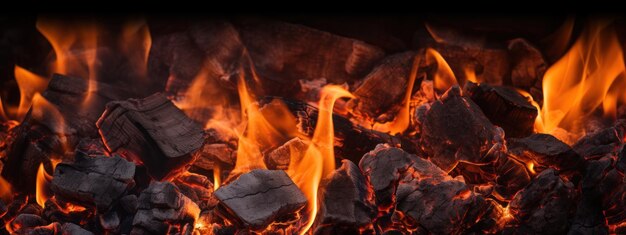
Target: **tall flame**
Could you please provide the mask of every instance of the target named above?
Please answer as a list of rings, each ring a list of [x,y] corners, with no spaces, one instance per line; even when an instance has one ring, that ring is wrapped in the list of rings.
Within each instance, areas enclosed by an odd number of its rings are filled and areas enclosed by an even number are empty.
[[[52,196],[50,192],[49,191],[49,185],[52,179],[52,176],[46,172],[43,163],[41,163],[38,170],[36,181],[36,201],[42,208],[45,207],[45,202]]]
[[[318,189],[321,179],[328,175],[335,170],[334,147],[334,127],[332,119],[332,115],[335,101],[341,98],[355,98],[352,94],[344,89],[340,86],[332,85],[327,85],[321,89],[321,97],[319,103],[319,113],[317,123],[311,143],[308,147],[303,158],[291,155],[291,161],[287,173],[303,192],[307,196],[308,202],[308,221],[299,234],[306,234],[313,224],[318,208],[317,201]]]
[[[571,143],[584,134],[581,123],[593,112],[602,105],[605,113],[615,113],[618,92],[622,93],[626,90],[623,73],[625,69],[624,65],[623,52],[616,34],[608,21],[599,21],[589,25],[572,47],[565,55],[546,71],[543,80],[543,90],[544,102],[539,120],[539,132],[556,134],[560,129],[567,130],[575,139],[566,139],[561,137],[563,141]]]
[[[96,80],[97,78],[96,69],[99,29],[93,24],[85,24],[68,26],[67,24],[49,19],[39,19],[36,24],[38,30],[51,44],[56,57],[52,68],[52,72],[68,75],[76,76],[88,79],[88,91],[94,91],[97,89]],[[86,106],[89,102],[91,96],[87,95],[84,102]]]
[[[402,107],[397,113],[395,118],[392,122],[388,122],[383,124],[376,123],[373,129],[381,131],[388,132],[393,135],[404,132],[409,126],[410,122],[410,105],[412,94],[413,89],[417,75],[421,57],[418,54],[414,59],[410,73],[408,82],[405,93],[405,96],[403,100]]]
[[[427,64],[436,64],[437,66],[435,74],[433,79],[434,83],[434,87],[437,94],[442,94],[449,89],[453,85],[457,84],[456,78],[452,70],[446,61],[441,54],[432,48],[428,48],[426,51],[425,60]]]

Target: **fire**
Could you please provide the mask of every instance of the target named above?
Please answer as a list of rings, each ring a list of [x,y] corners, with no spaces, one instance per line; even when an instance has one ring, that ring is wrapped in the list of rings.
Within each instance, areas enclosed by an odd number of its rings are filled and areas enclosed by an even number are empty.
[[[407,85],[405,96],[403,100],[403,105],[399,112],[396,115],[395,119],[391,122],[385,123],[381,125],[375,124],[373,129],[381,131],[388,132],[393,135],[404,132],[409,126],[410,122],[410,103],[412,95],[412,91],[415,83],[420,62],[421,61],[419,56],[416,56],[413,63],[411,71],[409,77],[409,81]]]
[[[304,193],[307,197],[308,201],[308,222],[302,230],[300,234],[306,234],[313,224],[318,208],[317,192],[321,179],[331,173],[335,169],[334,148],[333,144],[334,140],[334,128],[332,118],[332,114],[335,101],[341,98],[353,98],[353,95],[341,87],[334,85],[327,85],[321,89],[321,97],[319,103],[319,113],[317,123],[311,143],[308,147],[303,157],[292,156],[290,164],[287,172],[292,179]]]
[[[434,83],[434,87],[437,94],[442,94],[449,89],[453,85],[457,84],[456,78],[452,70],[446,61],[441,54],[432,48],[428,48],[426,51],[426,57],[425,55],[426,64],[436,64],[436,71],[433,79]]]
[[[36,181],[36,201],[42,208],[45,207],[45,202],[53,196],[49,189],[49,186],[52,180],[53,176],[47,173],[43,163],[41,163],[38,170]],[[56,159],[50,159],[54,170],[56,166],[60,161]]]
[[[17,111],[14,115],[16,118],[16,120],[22,120],[30,108],[33,99],[35,94],[43,92],[47,86],[49,80],[45,78],[31,72],[21,67],[16,65],[14,70],[15,76],[20,92],[20,102]]]
[[[624,65],[623,52],[616,34],[609,21],[599,21],[589,25],[571,48],[563,57],[547,70],[543,79],[543,93],[544,101],[539,120],[539,132],[555,134],[564,130],[575,138],[570,139],[557,135],[555,136],[570,144],[584,134],[582,122],[601,106],[605,114],[614,115],[618,98],[623,98],[623,92],[626,87],[623,74],[625,69]]]
[[[13,193],[12,187],[10,183],[5,180],[4,178],[0,177],[0,199],[6,204],[7,204],[12,201]]]

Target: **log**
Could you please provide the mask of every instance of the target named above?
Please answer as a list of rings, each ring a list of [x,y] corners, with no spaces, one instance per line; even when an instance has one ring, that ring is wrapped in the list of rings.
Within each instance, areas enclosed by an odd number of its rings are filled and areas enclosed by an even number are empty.
[[[359,163],[359,166],[369,180],[374,191],[377,205],[384,207],[390,206],[393,202],[394,196],[398,182],[402,176],[415,161],[417,161],[417,156],[409,154],[401,149],[382,145],[378,145],[375,149],[365,154]]]
[[[231,222],[241,229],[262,230],[275,221],[280,218],[288,218],[295,219],[294,215],[306,205],[307,201],[306,197],[284,171],[276,170],[253,170],[248,173],[242,175],[237,179],[226,185],[219,188],[214,194],[220,202],[217,213],[221,217]]]
[[[463,161],[476,164],[484,164],[496,160],[486,154],[492,147],[495,144],[504,142],[504,134],[501,128],[493,126],[477,105],[468,98],[461,95],[461,89],[457,86],[453,86],[442,96],[441,100],[434,102],[427,113],[421,128],[422,132],[420,141],[425,152],[429,159],[446,172],[450,172],[459,161]]]
[[[194,223],[196,218],[198,218],[200,211],[197,205],[188,198],[182,194],[176,186],[168,182],[158,182],[154,181],[141,193],[138,200],[139,202],[138,209],[134,216],[131,234],[167,234],[173,227],[182,228],[185,224]]]
[[[533,133],[533,128],[535,120],[539,112],[527,99],[511,88],[499,86],[491,86],[484,83],[478,84],[467,82],[464,88],[466,95],[470,97],[481,109],[487,118],[494,124],[504,129],[506,137],[513,137],[518,138],[525,137]]]
[[[410,153],[416,153],[419,151],[416,146],[412,141],[401,136],[394,136],[384,133],[368,129],[354,124],[348,119],[333,113],[332,117],[334,126],[335,137],[334,146],[335,156],[338,163],[343,159],[347,159],[354,162],[359,162],[363,155],[373,149],[379,144],[384,143],[401,148]],[[262,109],[266,107],[271,109],[272,100],[277,100],[284,104],[291,113],[295,116],[298,132],[309,137],[313,135],[316,125],[318,117],[318,109],[303,102],[276,97],[265,97],[259,101],[259,105]]]
[[[292,153],[297,156],[294,157],[303,158],[309,145],[297,137],[295,137],[279,147],[272,150],[267,154],[264,155],[264,160],[266,165],[268,169],[287,170],[288,167],[291,161]]]
[[[536,163],[539,172],[544,167],[550,167],[564,172],[582,169],[584,163],[583,158],[578,154],[568,145],[562,142],[553,136],[548,134],[534,134],[524,138],[517,139],[513,138],[507,142],[510,154],[511,153],[520,159]]]
[[[362,84],[353,93],[356,98],[349,101],[347,105],[355,115],[375,120],[382,115],[388,112],[394,107],[401,105],[406,92],[414,59],[421,52],[407,52],[391,55],[382,60],[363,80]],[[419,81],[415,85],[419,88]]]
[[[548,64],[543,55],[538,49],[525,39],[519,38],[508,41],[508,50],[510,54],[512,64],[511,73],[511,84],[519,89],[529,90],[533,88],[540,91],[542,90],[542,84],[543,76],[548,68]],[[542,100],[543,97],[532,96],[537,100]]]
[[[102,112],[106,103],[113,100],[126,98],[134,94],[121,88],[98,82],[93,83],[98,90],[89,89],[88,80],[84,79],[54,74],[42,96],[60,113],[64,125],[60,125],[59,117],[50,116],[50,110],[30,110],[21,124],[12,130],[12,141],[6,150],[6,155],[3,159],[5,166],[2,176],[21,192],[34,193],[36,172],[40,164],[44,163],[47,169],[52,169],[50,160],[53,156],[58,159],[63,157],[66,151],[73,151],[80,138],[98,138],[98,133],[95,123]],[[42,115],[33,115],[33,111],[40,114]]]
[[[206,210],[214,208],[217,204],[217,200],[213,196],[213,183],[205,176],[188,172],[178,177],[172,182],[180,189],[181,193],[189,198],[198,205],[201,210]]]
[[[371,193],[368,189],[368,182],[357,165],[347,160],[342,160],[342,166],[335,171],[327,178],[323,184],[322,202],[317,218],[321,224],[315,233],[318,234],[341,234],[352,231],[359,231],[359,229],[371,224],[377,212],[377,208],[371,198]]]
[[[509,210],[515,219],[509,221],[504,229],[504,233],[512,232],[525,234],[528,233],[562,234],[568,231],[571,219],[575,212],[578,193],[573,184],[561,178],[555,170],[551,169],[547,169],[539,174],[531,183],[518,193],[515,196],[509,205]]]
[[[609,154],[616,155],[620,145],[621,146],[626,135],[626,120],[618,120],[614,126],[599,130],[593,133],[586,135],[577,141],[573,146],[574,151],[586,159],[597,158]]]
[[[204,140],[202,127],[189,118],[162,94],[158,93],[142,99],[131,99],[124,101],[109,102],[106,110],[96,124],[108,151],[113,153],[117,153],[133,162],[145,165],[151,177],[159,180],[172,178],[183,172],[185,167],[193,161],[193,153],[202,146]]]
[[[109,157],[105,156],[91,157],[82,154],[78,154],[74,163],[59,163],[55,169],[54,175],[50,186],[56,197],[63,200],[68,201],[90,207],[96,207],[100,211],[106,211],[121,197],[134,187],[135,183],[133,178],[135,174],[135,165],[118,156]]]

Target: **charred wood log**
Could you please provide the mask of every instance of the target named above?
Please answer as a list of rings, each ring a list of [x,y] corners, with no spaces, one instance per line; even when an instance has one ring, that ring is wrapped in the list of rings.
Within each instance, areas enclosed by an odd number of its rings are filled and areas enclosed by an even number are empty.
[[[368,117],[372,119],[376,119],[394,107],[402,104],[402,99],[405,95],[408,84],[413,62],[416,56],[423,56],[415,52],[406,52],[395,54],[388,57],[383,60],[364,78],[362,83],[353,93],[356,98],[349,101],[348,106],[354,114],[364,117]],[[417,86],[419,88],[419,82],[416,82]]]
[[[578,198],[578,193],[572,183],[562,179],[557,172],[551,169],[547,169],[539,174],[530,184],[521,191],[517,193],[509,205],[509,210],[515,219],[511,221],[504,230],[505,235],[511,232],[524,234],[529,233],[562,234],[568,231],[572,216],[574,215],[576,207],[575,203]]]
[[[359,166],[369,180],[374,191],[377,205],[383,207],[390,207],[394,201],[394,197],[396,190],[397,184],[401,177],[416,160],[418,157],[410,154],[398,148],[395,148],[383,145],[378,145],[375,149],[365,154],[361,160]]]
[[[363,155],[373,149],[379,144],[384,143],[394,146],[401,147],[406,151],[410,153],[416,153],[418,150],[413,142],[401,136],[394,136],[384,133],[368,129],[354,124],[346,118],[333,114],[333,120],[335,135],[335,155],[337,160],[346,159],[356,162],[360,161]],[[278,100],[285,105],[288,109],[295,117],[299,132],[307,136],[312,136],[316,127],[318,116],[318,109],[303,102],[296,101],[274,97],[266,97],[259,102],[261,107],[271,107],[273,100]]]
[[[619,151],[619,147],[623,142],[624,137],[626,137],[626,120],[618,120],[614,126],[600,130],[594,133],[584,136],[573,145],[573,150],[586,159],[602,157],[607,154],[616,155],[617,151]]]
[[[36,172],[40,163],[44,163],[47,169],[51,169],[50,158],[54,157],[58,159],[63,157],[66,151],[73,151],[78,141],[78,137],[83,138],[98,138],[98,133],[95,123],[102,112],[106,103],[112,100],[123,99],[134,93],[102,83],[94,82],[98,89],[91,89],[87,79],[83,79],[54,74],[51,79],[46,90],[42,95],[60,115],[59,117],[52,115],[49,110],[45,110],[41,107],[33,107],[19,126],[14,128],[12,132],[12,141],[6,150],[6,155],[3,159],[5,166],[2,176],[10,182],[14,187],[23,192],[33,193],[35,188],[35,180]]]
[[[184,168],[193,161],[193,153],[202,146],[204,140],[202,127],[190,119],[162,94],[155,94],[143,99],[132,99],[125,101],[117,101],[109,103],[106,110],[96,124],[104,141],[108,151],[117,153],[134,162],[145,165],[149,173],[153,178],[161,180],[171,178],[183,172]]]
[[[279,147],[272,150],[267,154],[265,156],[265,162],[266,166],[270,169],[287,170],[291,160],[292,155],[300,158],[304,157],[304,156],[309,145],[297,137],[295,137]]]
[[[172,230],[179,230],[187,224],[193,224],[195,220],[199,216],[200,210],[197,205],[188,198],[182,194],[176,186],[167,182],[152,182],[149,187],[142,192],[139,197],[139,201],[138,210],[135,215],[133,221],[133,228],[131,234],[168,234]]]
[[[96,207],[100,211],[107,211],[112,205],[115,202],[133,187],[135,183],[133,179],[135,172],[135,165],[118,156],[110,157],[105,156],[91,157],[78,154],[74,163],[61,163],[57,165],[51,184],[51,189],[57,197],[64,200],[82,204],[89,207]]]
[[[441,100],[433,103],[430,109],[426,114],[426,117],[422,125],[421,141],[422,147],[430,160],[446,172],[450,172],[459,161],[463,161],[476,164],[483,164],[496,160],[486,154],[493,145],[499,143],[503,143],[504,134],[501,128],[494,126],[485,116],[477,105],[469,99],[461,95],[461,89],[457,86],[453,86],[444,95]]]
[[[315,233],[318,234],[334,234],[352,232],[358,231],[367,225],[371,224],[374,217],[377,213],[377,209],[373,201],[370,201],[371,193],[368,189],[368,182],[361,172],[358,166],[348,160],[343,160],[342,166],[330,175],[324,184],[322,198],[323,199],[317,219],[321,223]]]
[[[536,169],[540,169],[543,167],[550,167],[564,172],[582,169],[584,162],[582,157],[568,145],[562,142],[553,136],[548,134],[534,134],[525,138],[515,139],[509,139],[508,144],[509,152],[520,159],[521,159],[535,163]]]
[[[464,89],[467,94],[481,109],[485,115],[493,124],[503,128],[507,137],[524,137],[532,134],[534,124],[538,111],[527,99],[514,90],[510,88],[498,86],[491,86],[484,83],[479,85],[471,82],[467,82]]]
[[[205,176],[188,172],[174,179],[174,184],[180,189],[181,193],[188,197],[195,203],[203,210],[211,209],[217,205],[217,200],[213,196],[213,183]]]
[[[548,64],[540,51],[529,42],[524,39],[518,38],[508,42],[508,48],[510,55],[512,64],[511,73],[511,84],[516,87],[522,89],[529,90],[535,100],[542,100],[543,97],[536,94],[542,91],[542,82],[543,76],[548,68]]]
[[[306,197],[284,171],[274,170],[252,170],[251,172],[244,174],[229,184],[221,187],[214,193],[217,198],[220,202],[218,206],[218,215],[231,222],[240,228],[254,230],[262,230],[270,224],[278,219],[295,219],[294,215],[306,205],[307,201]]]

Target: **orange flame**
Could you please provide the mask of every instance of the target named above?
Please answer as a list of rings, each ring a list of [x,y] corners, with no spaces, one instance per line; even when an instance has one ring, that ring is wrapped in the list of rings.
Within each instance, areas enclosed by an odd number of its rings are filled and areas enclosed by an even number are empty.
[[[35,94],[43,92],[46,88],[48,83],[48,79],[44,78],[29,71],[21,67],[16,65],[14,69],[15,76],[20,92],[20,102],[15,116],[17,120],[22,120],[24,116],[28,111],[30,109],[31,103]]]
[[[43,163],[41,163],[38,170],[36,181],[36,201],[42,208],[45,207],[45,202],[52,197],[52,196],[49,190],[49,185],[52,179],[52,176],[48,174],[44,168],[44,167]]]
[[[610,90],[622,92],[626,89],[622,74],[625,68],[622,49],[615,33],[609,22],[605,21],[599,21],[589,25],[572,47],[561,59],[548,69],[543,79],[543,90],[544,102],[539,121],[539,132],[555,134],[564,129],[575,138],[569,139],[560,138],[567,143],[571,143],[584,134],[581,123],[600,106],[604,107],[605,114],[615,113],[616,93],[609,93]]]
[[[215,165],[213,168],[213,173],[214,181],[213,183],[214,187],[214,191],[218,189],[220,187],[221,181],[221,171],[219,167],[220,166]]]
[[[417,75],[418,68],[421,60],[419,56],[415,56],[411,71],[409,77],[409,82],[408,82],[403,102],[403,106],[396,115],[395,119],[391,122],[389,122],[382,124],[375,123],[374,129],[379,131],[388,132],[393,135],[404,132],[409,126],[410,122],[410,103],[413,89]]]
[[[319,113],[316,128],[311,142],[302,158],[295,156],[291,156],[291,161],[287,173],[296,184],[304,193],[307,197],[308,201],[308,221],[299,234],[306,234],[313,224],[317,213],[318,208],[317,201],[318,189],[321,179],[331,173],[335,170],[334,148],[333,144],[334,140],[334,127],[332,119],[332,114],[335,101],[341,98],[355,98],[352,94],[339,86],[333,85],[327,85],[321,89],[321,98],[319,102]]]
[[[12,201],[13,193],[12,187],[10,183],[5,180],[4,178],[0,177],[0,199],[6,204],[10,203]]]
[[[425,58],[426,64],[433,64],[433,63],[437,65],[436,71],[433,79],[434,83],[434,87],[438,94],[442,94],[455,84],[457,84],[456,78],[452,70],[441,54],[432,48],[427,48]]]
[[[86,106],[91,98],[91,93],[97,89],[96,76],[96,67],[99,31],[95,24],[69,25],[49,19],[39,19],[36,24],[38,30],[51,44],[56,57],[52,68],[52,72],[68,75],[76,76],[89,79],[88,86],[88,94],[84,102]]]
[[[122,28],[121,47],[124,52],[129,58],[130,62],[133,63],[133,68],[135,68],[141,73],[142,77],[146,77],[147,71],[148,58],[152,42],[149,29],[145,21],[146,20],[134,20],[126,23]]]

